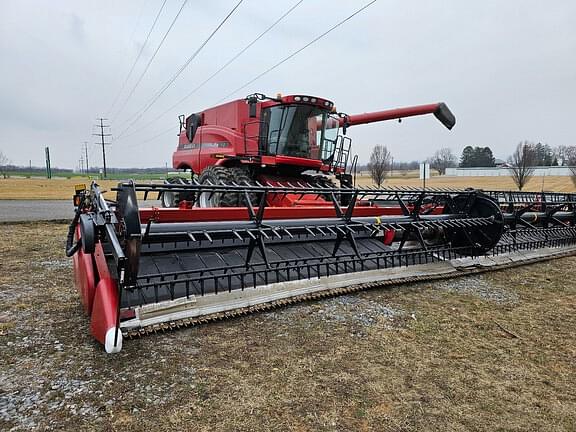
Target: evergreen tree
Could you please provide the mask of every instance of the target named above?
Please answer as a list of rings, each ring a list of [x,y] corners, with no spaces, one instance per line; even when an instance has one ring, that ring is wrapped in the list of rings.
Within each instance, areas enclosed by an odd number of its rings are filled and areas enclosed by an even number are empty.
[[[495,159],[492,150],[488,147],[478,147],[466,146],[463,150],[460,160],[459,166],[463,168],[470,167],[491,167],[495,166]]]

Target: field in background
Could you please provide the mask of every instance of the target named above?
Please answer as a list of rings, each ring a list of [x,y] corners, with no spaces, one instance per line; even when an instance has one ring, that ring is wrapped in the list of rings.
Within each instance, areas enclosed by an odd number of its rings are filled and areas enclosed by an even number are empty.
[[[86,178],[76,177],[71,179],[63,178],[54,178],[50,180],[38,178],[18,178],[0,179],[0,199],[30,199],[34,200],[51,199],[71,199],[76,184],[83,183],[87,184],[91,181]],[[517,190],[510,177],[456,177],[434,176],[426,182],[428,187],[447,187],[462,188],[471,187],[489,190]],[[540,191],[543,187],[545,191],[576,192],[576,188],[569,177],[553,176],[533,177],[524,190],[531,191]],[[409,170],[405,175],[399,172],[394,172],[394,176],[385,181],[384,186],[405,186],[422,187],[422,181],[418,179],[418,172]],[[356,178],[359,186],[373,185],[370,175],[364,174]],[[117,185],[118,180],[102,180],[98,183],[105,189],[109,189]]]
[[[517,189],[511,177],[504,176],[482,177],[458,177],[434,176],[426,181],[427,187],[444,187],[465,188],[470,187],[488,190],[517,190]],[[576,192],[576,188],[569,177],[565,176],[548,176],[544,177],[533,177],[524,189],[526,191],[540,191],[543,189],[546,191],[569,192]],[[417,173],[413,176],[397,176],[395,172],[393,177],[386,179],[384,187],[403,186],[422,187],[422,181],[418,177]],[[357,182],[359,186],[373,185],[373,182],[369,175],[357,176]]]
[[[74,186],[78,184],[89,184],[90,180],[83,178],[73,178],[69,179],[57,177],[50,180],[46,179],[32,178],[28,179],[24,178],[18,178],[0,179],[0,199],[34,199],[43,200],[72,199],[74,192]],[[105,188],[110,188],[116,185],[117,181],[110,180],[98,181]]]
[[[145,172],[133,172],[127,171],[115,172],[118,168],[113,168],[114,172],[109,170],[107,177],[108,179],[115,180],[130,178],[137,180],[152,179],[163,179],[166,175],[166,171],[164,170]],[[43,171],[35,170],[31,171],[20,170],[16,171],[8,171],[8,175],[12,178],[40,179],[45,178],[45,174]],[[81,174],[76,172],[57,170],[52,170],[52,179],[63,179],[88,178],[88,175]],[[95,179],[100,177],[96,172],[90,172],[89,177]]]

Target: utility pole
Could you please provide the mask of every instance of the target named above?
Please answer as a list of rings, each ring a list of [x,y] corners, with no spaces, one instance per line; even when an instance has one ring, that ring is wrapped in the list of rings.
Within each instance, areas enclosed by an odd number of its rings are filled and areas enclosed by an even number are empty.
[[[92,135],[101,137],[101,141],[95,144],[102,146],[103,170],[103,174],[105,179],[107,176],[106,157],[105,150],[105,145],[111,145],[111,143],[105,141],[105,137],[109,137],[113,135],[110,133],[105,133],[105,129],[109,130],[110,126],[104,124],[105,118],[99,118],[99,124],[95,125],[95,126],[100,128],[100,133],[94,134]]]
[[[82,155],[81,154],[79,161],[80,172],[81,174],[84,173],[84,159]]]
[[[48,179],[51,179],[52,177],[51,167],[50,156],[49,147],[45,147],[46,167],[46,174]]]
[[[88,145],[87,147],[88,142],[86,141],[84,141],[85,158],[86,164],[86,169],[85,171],[87,175],[89,173],[88,150]]]

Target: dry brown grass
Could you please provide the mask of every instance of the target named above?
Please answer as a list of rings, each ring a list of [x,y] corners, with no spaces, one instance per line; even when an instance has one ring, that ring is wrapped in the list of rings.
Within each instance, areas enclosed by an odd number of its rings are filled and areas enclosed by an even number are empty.
[[[43,179],[10,178],[8,179],[0,179],[0,199],[58,200],[63,199],[67,199],[71,200],[74,193],[74,186],[78,184],[84,184],[89,185],[90,181],[86,179],[73,179],[57,178],[49,180]],[[118,184],[118,181],[110,180],[99,181],[103,188],[108,189]]]
[[[35,179],[11,178],[9,179],[0,179],[0,199],[29,199],[33,200],[52,199],[71,199],[76,184],[83,183],[88,184],[88,180],[76,179]],[[452,177],[434,176],[426,182],[429,187],[452,187],[461,188],[472,187],[490,190],[512,190],[516,189],[511,177]],[[544,189],[548,191],[571,192],[576,192],[576,186],[571,182],[569,177],[551,176],[544,178]],[[384,186],[413,186],[420,187],[423,182],[416,177],[404,177],[400,176],[387,179]],[[542,177],[533,177],[528,184],[526,190],[533,191],[542,191]],[[104,180],[99,182],[103,189],[108,190],[118,184],[118,180]],[[358,176],[358,185],[373,185],[372,181],[368,175]]]
[[[486,275],[433,284],[423,283],[362,293],[349,298],[371,307],[388,307],[400,312],[393,320],[381,316],[368,326],[349,319],[353,312],[343,298],[303,304],[262,314],[126,342],[122,353],[110,356],[88,335],[88,325],[72,283],[70,264],[63,256],[65,225],[39,224],[0,225],[3,246],[0,251],[0,356],[1,372],[0,415],[11,400],[18,404],[11,418],[0,416],[0,428],[76,430],[307,431],[482,431],[507,430],[576,431],[576,340],[573,333],[576,326],[576,257]],[[479,285],[512,300],[498,301],[473,293]],[[343,320],[326,320],[327,311],[337,306]],[[34,407],[18,413],[17,408],[30,399]],[[459,289],[465,282],[473,291]],[[513,337],[498,325],[519,336]]]
[[[470,187],[488,190],[518,190],[510,176],[488,177],[458,177],[434,176],[426,181],[427,187],[444,187],[465,188]],[[535,177],[531,178],[524,190],[527,191],[541,191],[543,187],[546,191],[569,192],[576,192],[576,187],[571,181],[569,176],[547,176],[545,177]],[[418,178],[393,177],[385,181],[384,186],[409,186],[422,187],[422,181]],[[368,176],[364,175],[357,178],[358,185],[373,185],[372,179]]]

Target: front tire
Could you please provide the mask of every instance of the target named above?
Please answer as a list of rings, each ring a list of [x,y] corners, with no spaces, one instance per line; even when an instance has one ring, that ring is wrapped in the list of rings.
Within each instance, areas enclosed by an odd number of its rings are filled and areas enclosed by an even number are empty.
[[[200,208],[219,207],[234,207],[238,206],[238,193],[222,192],[203,192],[199,195],[198,204]],[[216,166],[210,166],[203,170],[199,178],[200,184],[213,185],[230,185],[234,180],[232,169]]]
[[[160,200],[163,208],[171,208],[178,207],[180,202],[186,200],[186,201],[195,202],[195,196],[194,192],[184,192],[184,193],[168,191],[164,191],[161,195]],[[165,180],[165,184],[178,184],[185,185],[190,184],[188,180],[180,177],[172,177]]]
[[[255,184],[253,179],[248,169],[237,167],[235,168],[231,168],[231,171],[234,183],[240,186],[254,186]],[[260,200],[261,194],[252,192],[247,194],[250,201],[253,206],[257,206],[260,204]],[[238,201],[237,206],[247,206],[246,197],[244,193],[236,194]]]

